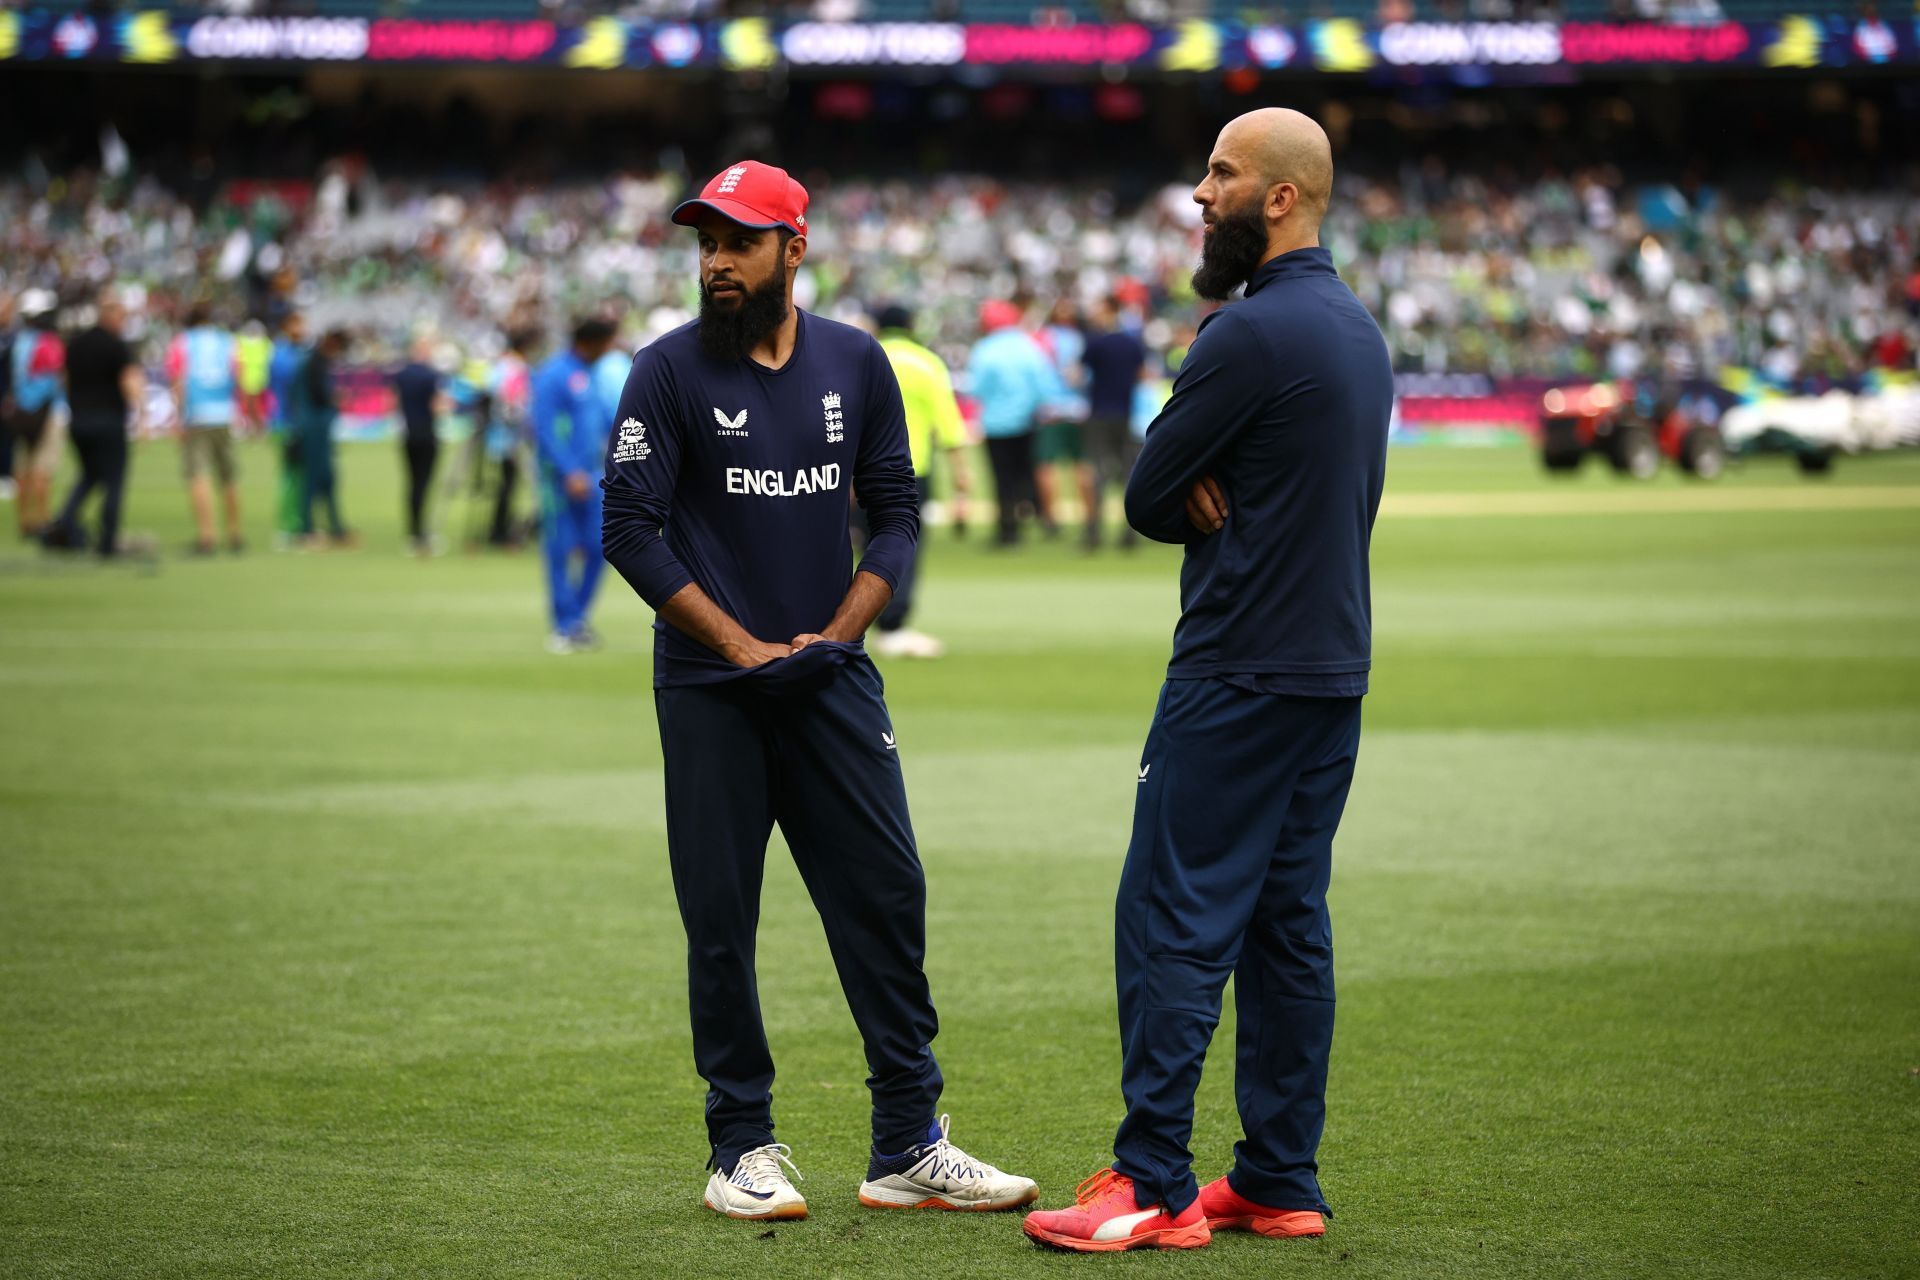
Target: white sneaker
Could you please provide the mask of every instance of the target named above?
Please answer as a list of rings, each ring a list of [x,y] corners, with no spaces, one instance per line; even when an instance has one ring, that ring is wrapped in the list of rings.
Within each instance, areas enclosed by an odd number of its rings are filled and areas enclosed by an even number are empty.
[[[805,1200],[782,1169],[782,1165],[799,1177],[799,1172],[790,1159],[791,1149],[784,1144],[772,1143],[746,1152],[738,1160],[729,1176],[716,1171],[709,1179],[704,1198],[705,1204],[715,1211],[737,1219],[767,1220],[806,1218],[808,1212]]]
[[[12,501],[16,497],[17,491],[16,482],[10,477],[0,477],[0,502]]]
[[[549,635],[545,645],[547,653],[559,656],[572,655],[578,651],[577,647],[572,639],[564,633],[555,632]]]
[[[880,632],[873,641],[874,651],[880,656],[890,658],[936,659],[944,655],[945,647],[941,641],[927,634],[908,629],[889,632]]]
[[[870,1164],[868,1179],[859,1188],[859,1202],[869,1208],[932,1209],[986,1211],[1010,1209],[1032,1202],[1039,1195],[1035,1181],[1007,1173],[967,1155],[948,1140],[952,1118],[943,1114],[938,1120],[940,1139],[917,1146],[898,1158],[886,1159],[876,1156]]]

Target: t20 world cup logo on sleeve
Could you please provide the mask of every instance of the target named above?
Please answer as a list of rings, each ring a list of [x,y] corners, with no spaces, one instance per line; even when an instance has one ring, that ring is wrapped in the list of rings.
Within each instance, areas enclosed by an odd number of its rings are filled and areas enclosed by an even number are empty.
[[[614,462],[621,463],[644,461],[650,455],[652,448],[645,438],[646,426],[634,418],[628,418],[620,426],[614,450]]]

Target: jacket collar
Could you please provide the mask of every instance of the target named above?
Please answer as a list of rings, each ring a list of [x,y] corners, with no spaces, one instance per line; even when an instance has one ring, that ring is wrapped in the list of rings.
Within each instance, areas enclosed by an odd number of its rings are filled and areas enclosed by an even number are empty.
[[[1337,276],[1328,250],[1320,246],[1295,250],[1281,255],[1259,266],[1246,284],[1244,296],[1250,297],[1275,280],[1312,275]]]

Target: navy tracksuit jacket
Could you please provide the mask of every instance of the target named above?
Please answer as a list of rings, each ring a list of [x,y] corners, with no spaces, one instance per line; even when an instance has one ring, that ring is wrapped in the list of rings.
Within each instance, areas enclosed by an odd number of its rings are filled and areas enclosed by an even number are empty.
[[[938,1027],[923,971],[925,890],[882,682],[861,646],[818,643],[787,659],[743,670],[656,618],[655,701],[664,754],[669,857],[688,944],[689,997],[697,1068],[709,1084],[706,1112],[714,1166],[729,1171],[744,1151],[772,1141],[772,1063],[760,1015],[755,974],[756,935],[766,842],[778,822],[821,918],[869,1063],[874,1145],[882,1152],[902,1152],[927,1138],[942,1083],[930,1046]],[[608,444],[602,540],[606,559],[655,609],[693,582],[752,634],[776,643],[826,627],[851,584],[850,493],[857,494],[871,534],[860,568],[894,585],[910,565],[918,532],[918,501],[899,387],[879,343],[860,330],[801,312],[794,353],[782,369],[711,359],[700,349],[696,322],[664,335],[635,356]]]
[[[1392,384],[1389,356],[1377,325],[1334,272],[1329,253],[1317,247],[1280,255],[1255,271],[1243,299],[1207,317],[1141,452],[1125,493],[1128,521],[1145,536],[1186,546],[1172,659],[1141,764],[1133,832],[1117,898],[1116,955],[1126,1114],[1115,1141],[1115,1167],[1135,1180],[1137,1201],[1181,1212],[1197,1195],[1189,1148],[1195,1090],[1229,975],[1237,982],[1236,1096],[1244,1130],[1228,1179],[1242,1196],[1271,1208],[1327,1210],[1316,1178],[1334,997],[1327,895],[1332,841],[1352,778],[1371,654],[1368,544],[1381,493]],[[1228,514],[1222,530],[1204,535],[1189,524],[1184,503],[1194,483],[1211,474],[1224,489]]]

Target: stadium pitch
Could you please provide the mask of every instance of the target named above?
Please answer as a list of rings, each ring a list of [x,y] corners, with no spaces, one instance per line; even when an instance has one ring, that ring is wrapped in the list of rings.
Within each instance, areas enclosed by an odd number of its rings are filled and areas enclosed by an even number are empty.
[[[1193,1255],[1069,1259],[1033,1249],[1011,1215],[882,1214],[853,1203],[866,1145],[864,1066],[811,906],[777,847],[770,859],[761,938],[762,995],[779,1070],[775,1113],[805,1176],[813,1219],[771,1229],[719,1219],[699,1205],[705,1147],[685,1016],[681,936],[667,879],[643,607],[611,578],[602,599],[605,654],[547,657],[535,556],[403,558],[393,451],[347,448],[345,498],[366,550],[105,568],[0,551],[0,1271],[9,1276],[1034,1276],[1111,1270],[1143,1275],[1883,1277],[1920,1274],[1920,840],[1920,455],[1849,460],[1817,488],[1767,464],[1729,476],[1709,500],[1671,476],[1640,490],[1596,474],[1552,485],[1523,452],[1398,451],[1375,544],[1376,677],[1333,889],[1341,1002],[1322,1175],[1337,1215],[1324,1242],[1224,1237]],[[1044,1206],[1061,1205],[1106,1149],[1119,1114],[1110,917],[1140,747],[1169,643],[1177,552],[1162,547],[1086,560],[1065,544],[1000,555],[937,534],[920,623],[952,646],[942,662],[885,667],[930,887],[930,966],[956,1141],[1041,1181]],[[128,523],[183,545],[186,511],[170,449],[139,449]],[[1201,1091],[1195,1149],[1203,1179],[1224,1170],[1234,1136],[1229,1039],[1220,1039]],[[271,460],[258,445],[244,457],[253,527],[269,515]]]

